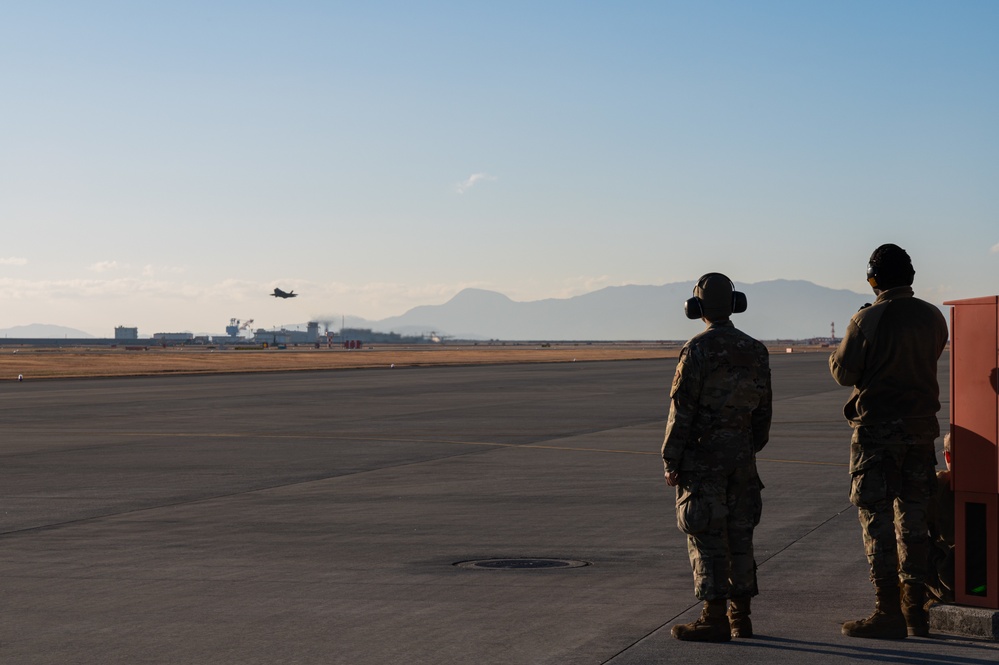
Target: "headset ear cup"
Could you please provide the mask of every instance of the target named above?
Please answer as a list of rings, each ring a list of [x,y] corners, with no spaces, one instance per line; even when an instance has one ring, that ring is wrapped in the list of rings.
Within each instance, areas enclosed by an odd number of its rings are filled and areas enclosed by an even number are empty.
[[[748,306],[747,298],[745,294],[737,291],[733,291],[732,304],[732,309],[733,313],[742,313],[746,311]]]
[[[877,267],[873,264],[869,263],[867,269],[866,273],[868,282],[872,288],[878,288],[877,277]]]
[[[702,318],[702,311],[699,299],[695,297],[693,297],[686,300],[684,306],[684,311],[688,319],[696,320]]]

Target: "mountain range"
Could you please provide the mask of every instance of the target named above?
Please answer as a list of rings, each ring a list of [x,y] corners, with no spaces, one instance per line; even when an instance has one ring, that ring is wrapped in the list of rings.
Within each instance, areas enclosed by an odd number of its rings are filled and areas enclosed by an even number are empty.
[[[348,324],[377,331],[404,334],[424,334],[430,332],[461,339],[531,340],[680,340],[688,338],[703,329],[703,323],[686,319],[682,305],[692,295],[693,281],[656,286],[634,285],[611,287],[570,298],[517,302],[498,292],[467,288],[443,304],[416,307],[399,316],[373,321],[348,317]],[[736,326],[757,338],[767,340],[830,337],[834,326],[840,337],[851,317],[864,303],[873,301],[874,295],[827,288],[803,280],[774,280],[750,284],[737,284],[736,288],[747,295],[748,311],[733,317]]]
[[[95,338],[90,334],[77,329],[58,325],[48,324],[36,324],[21,325],[3,329],[0,329],[0,336],[12,338],[41,338],[54,339],[58,338],[81,339]]]
[[[703,329],[703,323],[686,319],[682,306],[692,293],[694,281],[658,285],[633,285],[610,287],[574,297],[520,302],[494,291],[470,288],[462,291],[443,304],[418,306],[398,316],[377,320],[347,316],[345,326],[406,335],[424,335],[432,332],[439,336],[470,340],[557,341],[684,340]],[[862,304],[873,301],[874,295],[826,288],[804,280],[775,280],[749,284],[735,284],[748,298],[748,311],[732,317],[737,327],[762,340],[796,340],[829,337],[842,335],[851,316]],[[89,338],[93,335],[64,326],[33,324],[0,330],[6,337]],[[305,329],[304,323],[288,327]]]

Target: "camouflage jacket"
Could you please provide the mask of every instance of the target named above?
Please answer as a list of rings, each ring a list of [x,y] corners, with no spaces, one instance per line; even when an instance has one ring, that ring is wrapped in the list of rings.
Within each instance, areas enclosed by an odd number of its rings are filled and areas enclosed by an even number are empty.
[[[670,393],[671,405],[662,450],[666,471],[729,471],[753,462],[756,454],[767,443],[772,416],[772,393],[768,351],[764,345],[736,328],[730,321],[711,323],[705,331],[690,339],[682,350]]]
[[[880,292],[873,306],[863,308],[853,315],[840,345],[830,356],[829,365],[833,378],[841,385],[855,387],[843,410],[851,426],[872,425],[904,421],[908,429],[916,428],[932,438],[940,434],[936,416],[940,408],[937,362],[948,340],[948,328],[944,316],[936,306],[914,297],[911,287],[903,286]]]

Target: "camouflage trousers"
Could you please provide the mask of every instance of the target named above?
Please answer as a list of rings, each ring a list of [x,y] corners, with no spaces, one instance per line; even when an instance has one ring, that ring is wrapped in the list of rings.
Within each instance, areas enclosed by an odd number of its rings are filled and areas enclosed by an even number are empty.
[[[935,470],[936,460],[933,438],[907,433],[899,423],[863,426],[855,428],[851,447],[851,502],[858,507],[863,539],[872,582],[877,586],[898,584],[899,580],[906,582],[926,583],[928,574],[930,542],[927,523],[927,506],[936,484]]]
[[[695,596],[701,600],[712,600],[743,596],[754,596],[758,593],[753,545],[753,530],[760,520],[762,509],[761,482],[754,465],[748,465],[727,473],[681,471],[677,490],[676,509],[678,528],[687,535],[688,553],[693,573]]]

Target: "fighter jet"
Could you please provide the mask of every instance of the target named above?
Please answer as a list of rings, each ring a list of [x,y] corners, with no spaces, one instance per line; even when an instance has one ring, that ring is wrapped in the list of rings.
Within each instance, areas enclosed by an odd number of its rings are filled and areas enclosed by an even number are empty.
[[[290,292],[285,292],[279,288],[275,288],[271,296],[280,298],[284,299],[297,297],[298,294],[295,294],[293,290]]]

